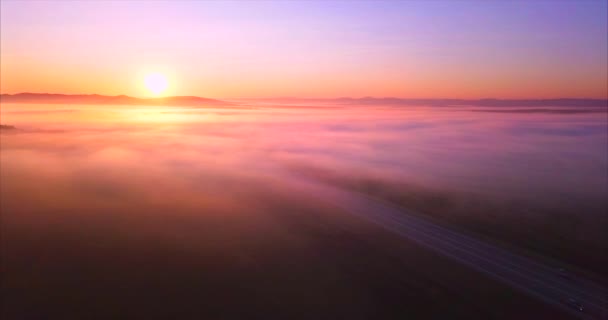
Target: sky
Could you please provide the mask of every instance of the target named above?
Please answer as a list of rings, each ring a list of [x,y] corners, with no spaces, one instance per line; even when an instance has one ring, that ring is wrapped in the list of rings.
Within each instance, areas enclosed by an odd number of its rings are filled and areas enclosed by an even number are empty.
[[[608,98],[608,1],[412,1],[375,2],[353,1],[279,1],[269,2],[185,1],[181,2],[107,1],[2,1],[0,7],[0,92],[5,93],[30,92],[119,94],[150,96],[143,85],[145,74],[160,73],[168,78],[169,86],[166,95],[194,95],[217,98],[292,97],[361,97],[365,96],[415,98],[549,98],[557,97]]]

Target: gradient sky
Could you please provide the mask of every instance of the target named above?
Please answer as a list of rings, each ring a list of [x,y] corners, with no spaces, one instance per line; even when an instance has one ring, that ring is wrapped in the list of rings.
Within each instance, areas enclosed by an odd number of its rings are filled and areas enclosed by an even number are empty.
[[[2,1],[0,25],[0,89],[3,93],[40,92],[119,94],[147,96],[142,84],[143,74],[150,72],[163,72],[170,78],[169,95],[196,95],[219,98],[296,96],[300,97],[385,96],[420,98],[481,98],[608,97],[608,79],[607,1],[469,1],[315,2],[311,1],[241,2],[186,1],[182,2],[28,1]]]

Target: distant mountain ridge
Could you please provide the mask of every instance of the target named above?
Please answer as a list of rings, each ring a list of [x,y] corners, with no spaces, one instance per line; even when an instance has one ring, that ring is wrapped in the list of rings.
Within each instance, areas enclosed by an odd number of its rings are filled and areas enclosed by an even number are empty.
[[[443,107],[450,106],[471,106],[494,107],[608,107],[608,99],[602,99],[566,98],[544,99],[409,99],[388,97],[384,98],[368,97],[358,98],[342,97],[340,98],[317,99],[305,98],[280,98],[258,99],[256,100],[289,103],[338,103],[348,105],[400,105],[439,106]]]
[[[328,103],[346,105],[392,105],[415,106],[435,106],[439,107],[458,106],[503,107],[581,107],[608,108],[608,99],[566,98],[544,99],[414,99],[387,97],[378,98],[372,97],[353,98],[349,97],[333,98],[306,98],[284,97],[281,98],[241,99],[245,101],[260,101],[280,103]],[[93,94],[72,94],[30,93],[18,93],[16,94],[0,94],[0,102],[9,103],[89,104],[142,105],[189,106],[230,106],[235,104],[225,101],[194,96],[173,96],[157,98],[138,98],[124,95],[112,96]]]
[[[60,104],[91,104],[138,105],[156,105],[179,106],[228,106],[233,104],[220,100],[191,96],[173,96],[157,98],[137,98],[125,95],[111,96],[92,94],[76,94],[72,95],[68,94],[32,93],[20,93],[16,94],[4,94],[0,95],[0,102],[7,103],[37,103]]]

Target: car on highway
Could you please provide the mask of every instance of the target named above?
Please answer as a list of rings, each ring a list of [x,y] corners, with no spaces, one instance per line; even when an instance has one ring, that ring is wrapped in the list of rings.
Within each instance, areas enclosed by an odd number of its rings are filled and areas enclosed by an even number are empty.
[[[568,298],[568,304],[577,310],[581,312],[585,311],[584,310],[584,308],[582,304],[578,301],[574,299],[570,298],[569,300]]]

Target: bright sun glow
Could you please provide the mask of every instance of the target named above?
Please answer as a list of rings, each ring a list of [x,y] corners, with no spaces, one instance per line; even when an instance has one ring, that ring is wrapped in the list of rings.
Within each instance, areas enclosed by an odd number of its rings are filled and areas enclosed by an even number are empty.
[[[168,86],[168,82],[166,77],[159,73],[149,73],[144,78],[144,84],[148,91],[155,95],[158,95],[162,93],[166,90]]]

